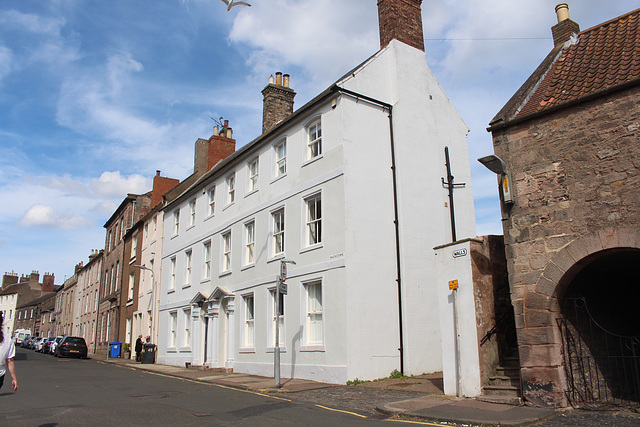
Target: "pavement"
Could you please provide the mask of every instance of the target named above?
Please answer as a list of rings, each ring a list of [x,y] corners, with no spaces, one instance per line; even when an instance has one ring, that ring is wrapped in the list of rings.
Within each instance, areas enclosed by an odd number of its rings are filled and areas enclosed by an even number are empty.
[[[353,391],[354,387],[365,395],[368,390],[375,390],[379,403],[374,404],[376,410],[388,415],[439,422],[473,425],[523,425],[537,423],[556,414],[555,410],[484,402],[471,398],[460,398],[444,395],[442,391],[442,373],[420,375],[407,378],[378,380],[350,386],[322,383],[309,380],[282,378],[280,389],[274,388],[274,378],[247,374],[225,372],[221,370],[198,367],[174,366],[158,364],[142,364],[129,359],[113,358],[95,354],[90,356],[95,360],[130,368],[186,379],[268,394],[297,393],[303,395],[307,392],[320,393],[335,405],[339,405],[346,390]]]

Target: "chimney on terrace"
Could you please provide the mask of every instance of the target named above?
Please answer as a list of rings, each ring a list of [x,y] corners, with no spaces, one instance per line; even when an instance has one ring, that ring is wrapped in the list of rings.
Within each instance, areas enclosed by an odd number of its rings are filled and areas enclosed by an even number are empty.
[[[385,47],[394,39],[423,51],[425,50],[422,22],[421,9],[422,0],[378,0],[378,7],[380,46],[381,50]]]
[[[235,152],[236,140],[232,138],[233,132],[228,120],[224,120],[222,130],[217,126],[214,127],[213,135],[208,140],[200,139],[196,140],[195,152],[194,173],[200,176],[208,171],[220,161],[226,158]]]
[[[269,83],[262,91],[263,97],[263,115],[262,134],[266,133],[280,122],[290,116],[293,112],[294,98],[296,94],[289,86],[290,75],[277,72],[275,82],[273,76],[270,76]]]
[[[555,7],[558,23],[552,27],[552,33],[555,47],[566,42],[570,39],[572,34],[580,32],[579,24],[570,19],[568,3],[560,3]]]

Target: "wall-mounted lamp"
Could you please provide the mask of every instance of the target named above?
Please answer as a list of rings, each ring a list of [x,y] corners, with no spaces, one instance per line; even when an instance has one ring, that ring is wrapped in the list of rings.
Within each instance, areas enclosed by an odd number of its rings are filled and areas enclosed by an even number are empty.
[[[500,158],[495,155],[490,155],[477,159],[481,163],[491,171],[499,175],[500,175],[500,187],[503,197],[504,204],[513,204],[514,202],[513,196],[511,190],[511,185],[509,175],[505,164]]]

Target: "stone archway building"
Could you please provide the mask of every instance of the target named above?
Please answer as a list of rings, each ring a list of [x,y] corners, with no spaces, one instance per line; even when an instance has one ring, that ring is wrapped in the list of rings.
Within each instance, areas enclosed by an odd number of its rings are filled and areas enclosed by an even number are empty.
[[[517,326],[523,397],[530,403],[537,405],[565,406],[568,385],[563,358],[562,339],[557,321],[562,315],[561,304],[564,294],[576,275],[602,254],[640,248],[640,109],[640,68],[630,55],[640,50],[640,39],[634,35],[640,30],[640,9],[584,31],[568,17],[567,4],[557,6],[559,24],[553,27],[555,47],[534,73],[491,122],[495,154],[504,161],[510,179],[514,203],[502,203],[503,224],[511,294]]]

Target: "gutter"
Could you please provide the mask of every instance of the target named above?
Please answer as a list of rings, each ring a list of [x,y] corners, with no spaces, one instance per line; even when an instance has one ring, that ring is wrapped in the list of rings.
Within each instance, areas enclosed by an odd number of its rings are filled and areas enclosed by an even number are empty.
[[[395,242],[396,260],[396,277],[398,297],[399,350],[400,354],[400,372],[404,376],[404,367],[403,320],[402,297],[401,266],[401,251],[399,241],[400,237],[399,228],[398,198],[394,135],[393,126],[393,117],[392,113],[393,109],[392,105],[378,100],[338,86],[337,88],[338,92],[354,97],[358,100],[361,99],[380,106],[389,111],[388,112],[390,139],[392,181],[394,209]]]

